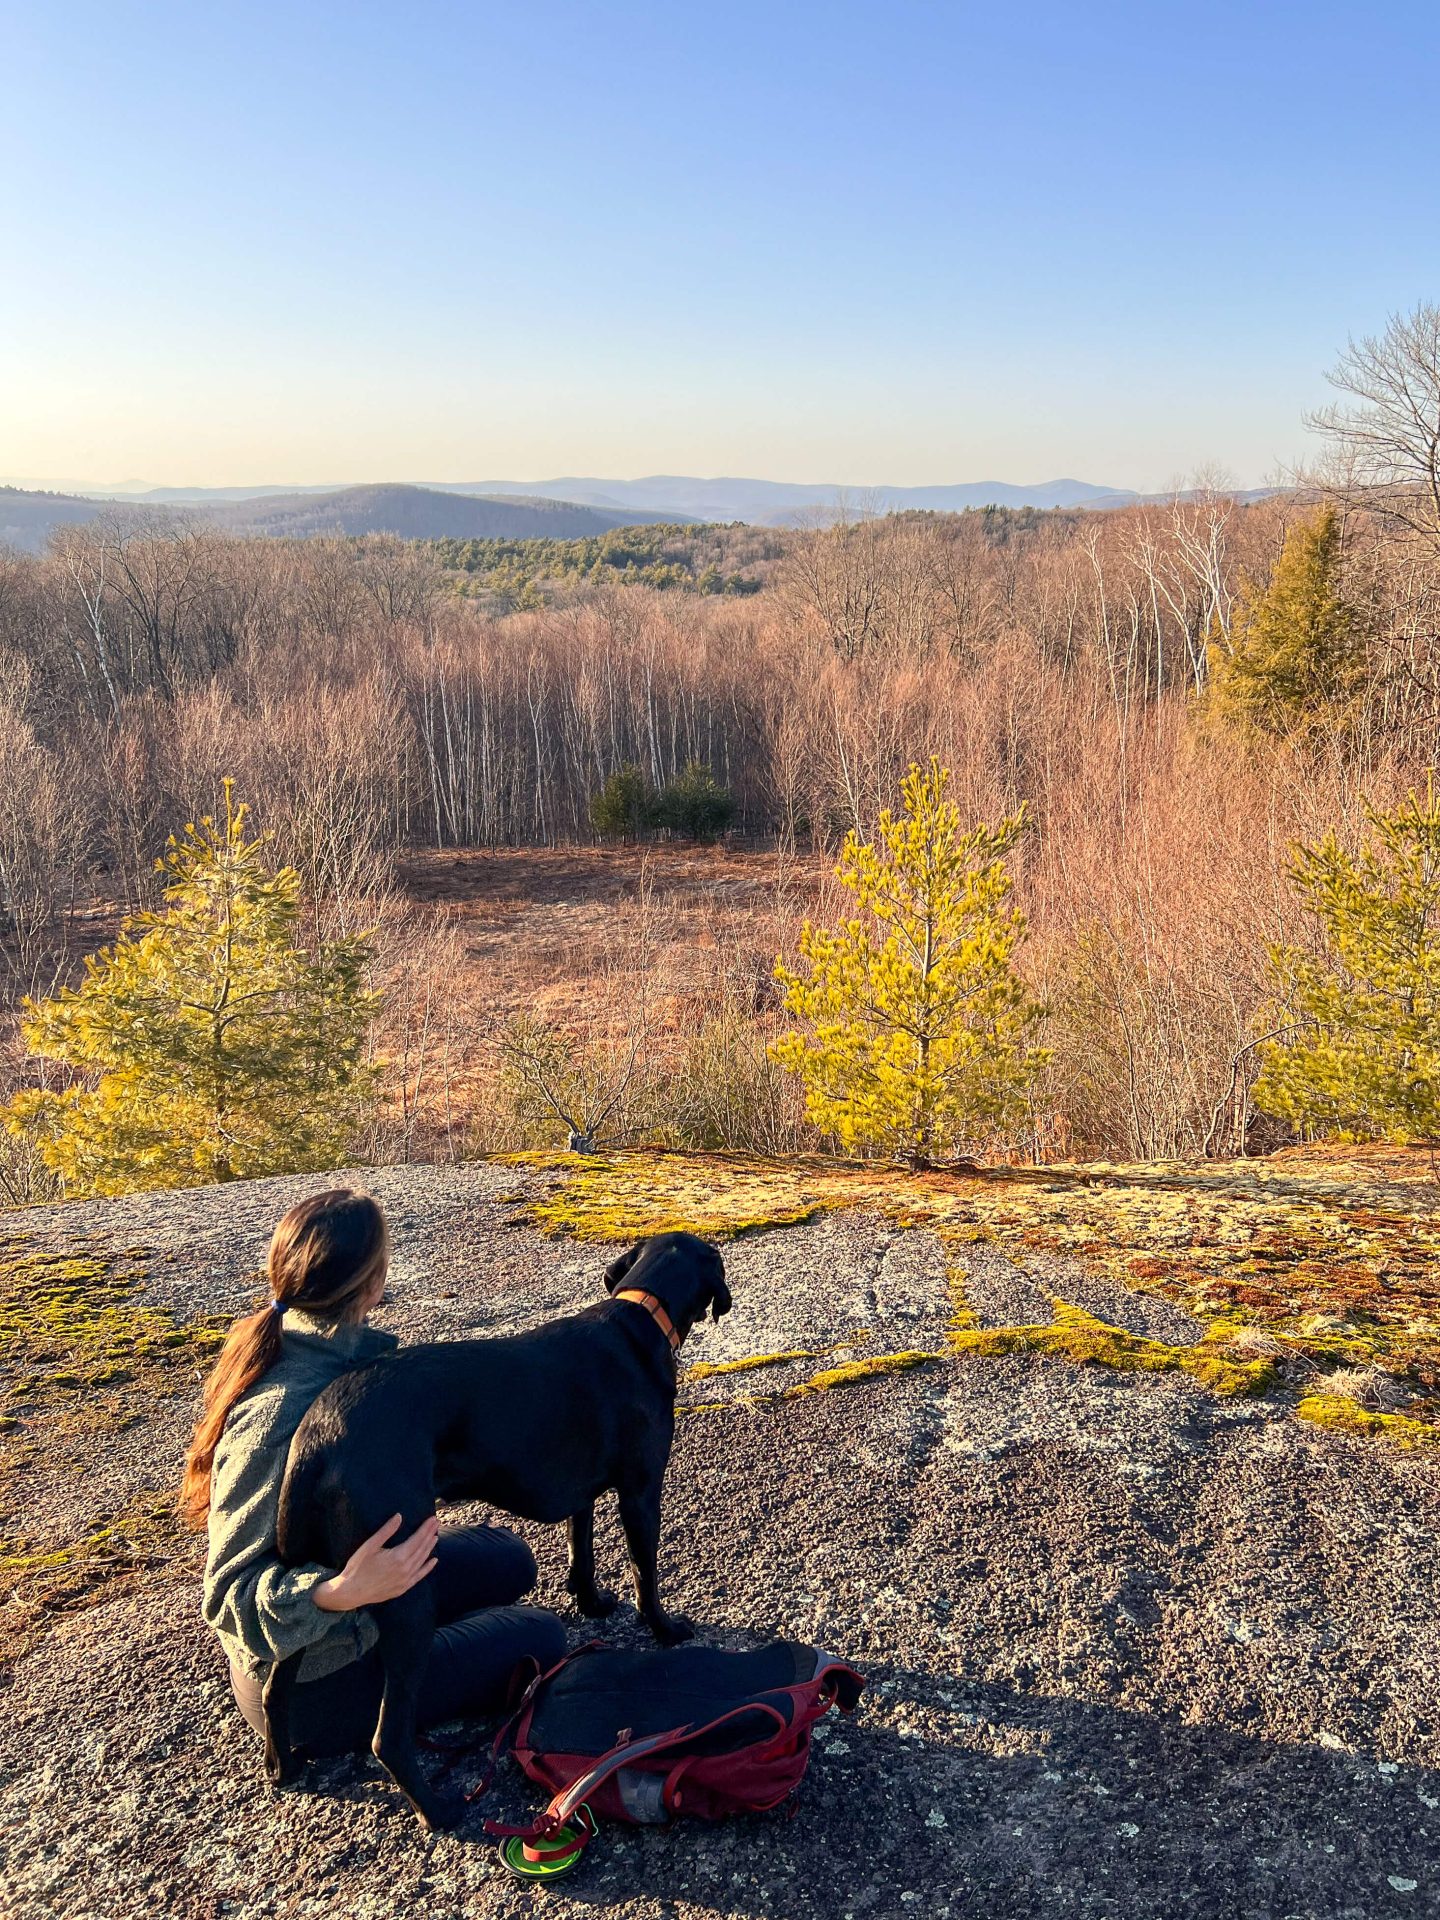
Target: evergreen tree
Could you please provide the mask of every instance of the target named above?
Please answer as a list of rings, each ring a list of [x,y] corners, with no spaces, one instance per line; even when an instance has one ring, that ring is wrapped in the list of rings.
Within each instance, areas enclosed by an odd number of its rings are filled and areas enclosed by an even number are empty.
[[[855,895],[862,914],[829,931],[805,924],[800,943],[806,974],[775,965],[788,1010],[808,1024],[772,1043],[773,1056],[804,1079],[809,1116],[849,1148],[883,1148],[919,1168],[962,1142],[974,1142],[1023,1114],[1027,1089],[1045,1055],[1030,1042],[1042,1012],[1010,965],[1026,924],[1008,901],[1012,884],[1003,860],[1024,829],[1024,810],[997,825],[961,830],[958,808],[946,798],[949,773],[933,758],[927,771],[912,765],[902,785],[902,812],[880,814],[875,845],[847,836],[836,876]]]
[[[63,1091],[31,1090],[16,1095],[2,1116],[12,1132],[29,1135],[71,1195],[118,1193],[342,1165],[371,1075],[362,1055],[375,999],[362,985],[367,942],[359,937],[322,945],[314,959],[297,946],[300,877],[292,867],[271,872],[263,859],[264,838],[246,838],[246,808],[235,805],[228,780],[224,823],[207,818],[171,840],[158,868],[168,875],[165,910],[129,918],[114,945],[87,959],[83,983],[41,1003],[27,1001],[23,1032],[31,1052],[87,1076]]]
[[[1332,833],[1316,844],[1298,849],[1289,871],[1321,933],[1319,954],[1281,947],[1270,956],[1281,1004],[1274,1016],[1289,1032],[1260,1048],[1262,1068],[1253,1093],[1257,1106],[1309,1131],[1361,1138],[1430,1139],[1440,1136],[1440,898],[1440,805],[1432,788],[1388,812],[1368,810],[1373,840],[1355,857],[1343,850]]]
[[[1289,532],[1267,588],[1245,581],[1227,640],[1216,627],[1209,639],[1207,705],[1219,718],[1243,731],[1287,735],[1342,707],[1360,686],[1364,662],[1355,613],[1340,591],[1341,539],[1337,516],[1328,506],[1311,520],[1298,523]]]
[[[636,763],[626,763],[608,777],[601,789],[591,797],[589,808],[591,823],[596,832],[605,837],[637,840],[651,821],[655,804],[653,793],[642,769]]]
[[[716,781],[711,770],[700,762],[692,761],[662,789],[655,802],[653,816],[656,824],[697,841],[710,842],[723,835],[731,826],[735,810],[733,796]]]

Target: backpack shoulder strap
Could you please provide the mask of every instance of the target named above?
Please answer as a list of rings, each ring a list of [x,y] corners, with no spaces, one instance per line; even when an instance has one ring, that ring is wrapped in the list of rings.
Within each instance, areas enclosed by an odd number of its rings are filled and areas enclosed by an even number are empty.
[[[479,1799],[489,1788],[500,1760],[528,1724],[528,1717],[533,1708],[536,1696],[541,1686],[582,1654],[589,1652],[602,1644],[598,1640],[566,1654],[548,1670],[535,1672],[510,1713],[498,1729],[491,1744],[489,1758],[481,1779],[465,1796],[467,1803]]]
[[[569,1822],[590,1795],[609,1776],[639,1758],[655,1756],[744,1715],[758,1711],[771,1715],[780,1731],[789,1725],[778,1709],[759,1699],[741,1704],[710,1721],[689,1724],[618,1745],[596,1759],[590,1768],[554,1797],[539,1818],[529,1827],[512,1827],[486,1820],[485,1831],[497,1837],[521,1837],[530,1840],[550,1838]],[[586,1843],[581,1839],[576,1850]]]

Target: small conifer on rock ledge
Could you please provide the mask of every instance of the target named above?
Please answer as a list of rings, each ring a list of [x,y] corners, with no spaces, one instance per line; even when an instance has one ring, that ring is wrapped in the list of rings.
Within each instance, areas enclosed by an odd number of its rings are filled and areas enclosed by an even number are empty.
[[[375,998],[363,984],[368,945],[362,936],[322,943],[312,956],[297,945],[301,879],[295,868],[269,869],[263,837],[246,837],[246,807],[236,804],[227,779],[223,823],[207,816],[170,839],[159,869],[167,875],[164,910],[128,918],[115,944],[88,958],[82,983],[42,1002],[27,1001],[23,1034],[31,1053],[78,1076],[69,1087],[23,1090],[0,1115],[12,1132],[28,1135],[70,1196],[106,1195],[342,1165],[372,1073],[363,1052]]]
[[[946,797],[950,773],[933,757],[927,770],[912,765],[903,782],[901,811],[880,813],[874,844],[847,836],[836,877],[855,895],[862,914],[831,930],[805,924],[799,944],[805,972],[775,965],[787,1009],[805,1024],[772,1043],[773,1057],[804,1079],[809,1117],[851,1150],[882,1150],[917,1168],[1011,1126],[1024,1112],[1028,1087],[1046,1056],[1032,1041],[1043,1012],[1010,962],[1026,931],[1023,915],[1008,902],[1013,883],[1003,861],[1025,829],[1024,810],[998,823],[962,830],[957,806]]]

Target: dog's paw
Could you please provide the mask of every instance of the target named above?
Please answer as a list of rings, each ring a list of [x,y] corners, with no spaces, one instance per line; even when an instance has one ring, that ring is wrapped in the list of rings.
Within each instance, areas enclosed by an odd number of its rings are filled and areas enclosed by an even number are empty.
[[[662,1615],[647,1621],[657,1642],[664,1647],[679,1645],[691,1639],[695,1632],[694,1624],[683,1615]]]
[[[603,1619],[613,1614],[618,1604],[617,1596],[612,1591],[597,1586],[588,1593],[575,1595],[577,1608],[584,1618]]]
[[[423,1803],[417,1800],[413,1803],[421,1824],[429,1833],[451,1832],[460,1826],[466,1814],[468,1803],[464,1795],[458,1792],[433,1792],[427,1793]]]

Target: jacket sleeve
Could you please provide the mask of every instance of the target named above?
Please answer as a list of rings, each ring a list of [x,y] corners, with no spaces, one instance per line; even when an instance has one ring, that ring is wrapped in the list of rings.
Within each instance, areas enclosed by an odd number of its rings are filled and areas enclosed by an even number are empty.
[[[314,1589],[335,1570],[315,1564],[285,1566],[276,1549],[277,1511],[288,1446],[266,1445],[245,1431],[247,1421],[228,1422],[213,1461],[208,1553],[203,1592],[203,1617],[221,1636],[241,1643],[256,1661],[273,1662],[297,1653],[329,1634],[345,1616],[325,1612],[314,1602]]]

